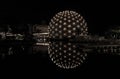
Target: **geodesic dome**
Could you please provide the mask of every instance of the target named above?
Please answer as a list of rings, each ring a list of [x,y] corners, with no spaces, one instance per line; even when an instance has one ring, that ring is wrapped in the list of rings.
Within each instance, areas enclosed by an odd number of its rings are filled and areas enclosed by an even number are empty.
[[[77,36],[86,36],[88,34],[87,27],[87,23],[86,23],[84,18],[81,15],[74,11],[70,11],[66,10],[67,11],[63,11],[56,14],[51,20],[49,24],[48,30],[49,36],[49,38],[54,39],[71,39]],[[80,65],[85,59],[87,55],[86,53],[82,52],[79,50],[79,46],[77,44],[68,42],[58,41],[49,41],[48,52],[49,55],[52,61],[59,67],[67,69],[72,68],[74,68]]]

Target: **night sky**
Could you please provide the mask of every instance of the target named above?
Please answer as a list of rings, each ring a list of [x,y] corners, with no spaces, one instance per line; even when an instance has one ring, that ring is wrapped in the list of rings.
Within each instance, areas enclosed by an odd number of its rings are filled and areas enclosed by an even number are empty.
[[[33,23],[37,23],[41,24],[42,22],[46,22],[44,23],[48,24],[50,20],[54,15],[60,11],[67,10],[73,10],[79,13],[84,16],[84,17],[88,23],[89,31],[92,32],[102,32],[106,30],[109,27],[116,25],[120,25],[120,18],[119,5],[118,3],[114,1],[115,2],[109,1],[110,2],[98,1],[80,1],[82,0],[74,1],[75,0],[71,1],[59,0],[55,1],[51,0],[45,0],[41,1],[22,1],[11,1],[5,2],[5,1],[0,3],[0,23]]]
[[[67,10],[73,10],[81,14],[86,20],[88,24],[89,31],[92,33],[102,33],[108,29],[109,28],[115,25],[120,25],[120,11],[119,13],[120,8],[119,4],[116,3],[118,2],[107,2],[101,1],[103,2],[95,1],[70,1],[58,0],[54,1],[50,0],[48,1],[44,0],[42,1],[38,0],[40,1],[27,1],[29,2],[21,1],[23,2],[16,1],[0,2],[0,23],[3,24],[19,24],[23,23],[28,24],[26,23],[35,24],[42,24],[44,21],[47,25],[48,24],[50,20],[54,15],[60,11]],[[32,56],[27,58],[25,57],[19,58],[21,57],[16,57],[12,59],[13,58],[4,61],[6,61],[3,65],[3,72],[4,70],[8,72],[8,74],[11,73],[12,69],[17,69],[13,71],[15,75],[15,72],[19,73],[18,76],[20,73],[21,70],[23,74],[21,74],[22,76],[27,74],[25,73],[31,74],[26,76],[38,76],[40,79],[42,74],[45,78],[49,77],[49,79],[53,78],[56,79],[80,79],[82,76],[83,78],[86,77],[93,78],[104,77],[104,75],[107,75],[108,77],[112,76],[116,76],[118,74],[116,73],[120,71],[119,65],[120,67],[120,58],[119,56],[115,56],[93,55],[88,58],[88,61],[79,68],[76,70],[70,70],[68,71],[57,68],[56,67],[56,66],[51,63],[48,59],[44,59],[44,56],[40,58],[39,58],[39,56]],[[39,62],[40,59],[42,60]],[[51,74],[50,75],[50,76],[47,75]],[[97,75],[97,77],[94,76]]]

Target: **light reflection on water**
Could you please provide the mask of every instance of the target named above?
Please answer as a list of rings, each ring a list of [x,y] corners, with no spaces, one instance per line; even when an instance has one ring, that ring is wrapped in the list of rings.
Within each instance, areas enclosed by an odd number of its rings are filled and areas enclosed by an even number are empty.
[[[49,42],[48,51],[49,56],[53,62],[54,63],[58,66],[58,67],[67,69],[71,68],[75,68],[83,63],[86,58],[87,54],[81,50],[81,49],[78,44],[79,43],[64,42]]]

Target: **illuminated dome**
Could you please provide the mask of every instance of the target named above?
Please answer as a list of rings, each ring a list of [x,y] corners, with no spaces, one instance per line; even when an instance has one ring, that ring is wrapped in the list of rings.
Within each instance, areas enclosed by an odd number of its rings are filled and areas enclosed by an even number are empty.
[[[51,39],[67,39],[65,38],[70,39],[75,38],[77,36],[86,36],[88,33],[87,28],[87,24],[82,16],[74,11],[63,11],[58,13],[52,18],[50,23],[49,24],[48,31],[50,40]],[[81,51],[80,52],[80,47],[77,45],[79,44],[73,43],[62,41],[51,41],[49,42],[48,51],[49,55],[52,61],[59,67],[67,69],[74,68],[75,68],[81,64],[85,59],[87,55],[87,54]]]
[[[60,39],[67,38],[73,38],[77,36],[78,35],[83,35],[81,36],[87,35],[88,31],[87,33],[87,26],[86,28],[87,24],[81,15],[77,13],[74,11],[64,11],[62,12],[57,13],[53,18],[52,18],[50,23],[49,24],[49,28],[48,26],[49,32],[49,37],[52,38],[56,38]]]

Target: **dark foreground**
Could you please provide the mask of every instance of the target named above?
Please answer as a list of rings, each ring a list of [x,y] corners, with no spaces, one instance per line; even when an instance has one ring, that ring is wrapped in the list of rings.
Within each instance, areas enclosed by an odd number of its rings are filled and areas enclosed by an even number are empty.
[[[98,55],[90,55],[87,59],[85,63],[79,67],[75,69],[67,70],[61,69],[54,65],[49,58],[48,54],[46,53],[39,54],[41,53],[32,55],[18,56],[6,56],[6,58],[0,60],[0,70],[1,74],[0,75],[4,77],[13,77],[17,78],[22,77],[22,78],[27,77],[27,78],[36,77],[42,79],[79,79],[87,77],[92,78],[96,78],[96,79],[100,77],[104,78],[104,76],[111,77],[119,77],[120,67],[120,56],[116,56]]]

